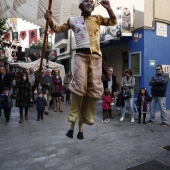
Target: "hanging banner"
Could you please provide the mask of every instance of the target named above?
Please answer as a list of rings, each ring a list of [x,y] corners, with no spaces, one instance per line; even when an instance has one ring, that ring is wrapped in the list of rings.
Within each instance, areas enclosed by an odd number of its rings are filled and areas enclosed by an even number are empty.
[[[18,32],[12,32],[12,41],[15,40],[19,41],[18,40]]]
[[[7,43],[8,42],[10,41],[10,33],[6,33],[5,32],[4,37]]]
[[[26,31],[21,31],[20,34],[21,39],[24,40],[26,37]]]
[[[37,29],[33,29],[35,30],[29,30],[29,45],[31,45],[31,43],[37,44],[38,40],[37,42]]]
[[[39,28],[40,39],[41,38],[43,38],[44,34],[44,29],[43,28]]]

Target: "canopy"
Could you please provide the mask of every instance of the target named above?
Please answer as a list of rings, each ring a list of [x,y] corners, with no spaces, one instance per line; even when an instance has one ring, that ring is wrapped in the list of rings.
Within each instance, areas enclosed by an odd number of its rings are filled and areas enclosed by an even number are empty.
[[[33,67],[35,72],[36,71],[40,68],[40,59],[37,60],[33,62],[27,63],[19,63],[21,62],[15,63],[10,63],[11,66],[15,67],[19,67],[23,68],[28,69],[31,67]],[[48,61],[48,69],[53,70],[58,70],[60,71],[60,75],[62,79],[63,80],[64,80],[65,74],[65,70],[63,65],[50,61]],[[43,64],[42,66],[45,70],[47,62],[46,59],[43,59]]]
[[[44,18],[44,14],[48,7],[49,0],[0,0],[0,18],[20,18],[25,19],[25,20],[35,24],[42,27],[45,27],[46,23],[46,21]],[[67,21],[67,19],[71,17],[72,16],[79,16],[80,14],[80,10],[78,7],[79,4],[79,0],[53,0],[52,5],[52,13],[53,19],[57,24],[61,24]]]

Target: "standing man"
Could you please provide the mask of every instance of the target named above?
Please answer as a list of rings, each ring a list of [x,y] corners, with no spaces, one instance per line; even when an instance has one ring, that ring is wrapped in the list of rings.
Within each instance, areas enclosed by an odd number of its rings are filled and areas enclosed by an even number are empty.
[[[34,68],[31,67],[29,70],[28,79],[31,85],[32,96],[32,100],[34,100],[34,92],[37,87],[37,77],[34,73]]]
[[[166,106],[166,92],[168,83],[169,75],[163,72],[162,66],[161,65],[157,65],[156,68],[156,74],[153,76],[152,77],[149,83],[150,86],[152,86],[151,89],[152,100],[151,103],[150,118],[148,122],[149,124],[153,123],[153,122],[155,118],[155,111],[156,103],[158,102],[161,112],[161,116],[162,126],[166,126],[167,119]]]
[[[42,76],[40,80],[40,83],[42,87],[42,91],[43,95],[45,98],[47,102],[47,106],[45,107],[45,111],[44,111],[47,116],[49,114],[48,109],[51,96],[52,92],[52,82],[51,71],[49,70],[47,70],[45,76]]]
[[[113,98],[114,96],[115,91],[116,93],[117,87],[116,76],[112,73],[114,72],[113,67],[109,67],[107,71],[108,71],[108,80],[106,77],[103,82],[104,89],[105,91],[108,87],[110,89],[111,95]],[[112,112],[110,112],[109,115],[110,118],[113,119],[114,119],[114,115],[113,117]]]
[[[7,74],[4,67],[0,67],[0,94],[2,94],[4,89],[4,87],[8,87],[10,90],[11,86],[11,82],[12,84],[11,80],[11,76],[8,72]],[[1,109],[0,111],[0,116],[1,114]]]
[[[109,0],[102,0],[100,3],[107,11],[109,15],[109,18],[105,18],[99,15],[90,15],[94,9],[95,4],[93,0],[80,0],[79,7],[81,11],[81,16],[77,17],[72,17],[64,24],[60,26],[54,24],[51,18],[51,11],[47,11],[44,18],[49,19],[49,23],[50,27],[55,33],[60,34],[58,33],[69,31],[67,30],[72,29],[75,35],[76,45],[76,53],[74,57],[74,73],[72,81],[70,83],[69,88],[72,92],[72,104],[70,112],[68,117],[68,121],[71,122],[70,130],[67,132],[66,136],[73,138],[73,134],[75,123],[79,116],[79,132],[77,136],[78,139],[83,139],[83,123],[90,125],[94,125],[94,119],[96,108],[97,100],[102,96],[103,92],[103,84],[101,80],[102,74],[102,54],[100,48],[100,25],[108,26],[112,26],[116,25],[117,21],[116,17],[111,7]]]

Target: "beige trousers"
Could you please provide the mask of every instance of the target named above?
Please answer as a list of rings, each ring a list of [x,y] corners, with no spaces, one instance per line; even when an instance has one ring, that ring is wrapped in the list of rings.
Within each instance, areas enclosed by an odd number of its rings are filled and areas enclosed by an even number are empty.
[[[103,84],[101,80],[102,72],[102,58],[100,55],[94,54],[88,54],[76,53],[74,59],[74,75],[69,87],[72,92],[72,104],[68,119],[71,122],[76,122],[76,121],[79,116],[79,122],[81,123],[85,123],[89,125],[90,125],[94,124],[94,120],[97,102],[103,93]]]

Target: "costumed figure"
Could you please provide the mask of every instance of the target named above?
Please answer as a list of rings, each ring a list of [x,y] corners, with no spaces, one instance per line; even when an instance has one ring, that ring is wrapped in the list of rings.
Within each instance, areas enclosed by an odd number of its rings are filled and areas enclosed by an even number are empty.
[[[102,75],[102,54],[100,48],[100,25],[109,26],[113,26],[117,24],[117,19],[111,7],[109,0],[102,0],[100,3],[107,11],[109,15],[109,18],[105,18],[99,15],[90,15],[94,9],[95,4],[93,0],[81,0],[79,6],[81,10],[81,16],[77,17],[72,17],[64,24],[60,26],[54,24],[51,18],[52,14],[50,10],[45,13],[45,18],[49,20],[49,25],[51,29],[56,33],[66,32],[70,29],[72,29],[75,35],[76,45],[76,53],[74,57],[74,71],[73,78],[69,85],[69,89],[71,90],[72,94],[72,103],[70,112],[68,117],[68,121],[71,122],[70,128],[66,134],[67,137],[73,138],[74,127],[77,120],[79,117],[79,131],[77,137],[79,139],[84,139],[83,132],[83,123],[90,125],[94,125],[94,120],[97,102],[100,97],[102,96],[103,92],[103,84],[101,79]]]

